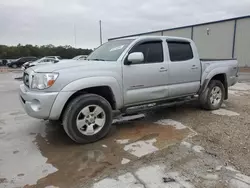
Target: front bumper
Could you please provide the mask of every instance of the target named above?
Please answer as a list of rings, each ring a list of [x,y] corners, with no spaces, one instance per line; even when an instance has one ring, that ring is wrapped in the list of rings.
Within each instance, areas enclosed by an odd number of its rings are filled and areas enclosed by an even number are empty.
[[[32,91],[28,90],[24,84],[22,84],[21,86],[20,84],[19,94],[19,98],[22,105],[28,115],[35,118],[42,119],[47,119],[49,118],[51,109],[58,94],[58,92],[45,92],[39,91],[41,92]]]

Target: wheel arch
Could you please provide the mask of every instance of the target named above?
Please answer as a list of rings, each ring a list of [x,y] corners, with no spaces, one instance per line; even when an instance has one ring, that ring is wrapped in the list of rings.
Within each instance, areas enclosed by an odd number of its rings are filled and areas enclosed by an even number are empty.
[[[225,94],[224,99],[227,100],[228,98],[228,86],[227,77],[226,73],[217,73],[216,75],[216,73],[213,75],[206,76],[208,77],[205,79],[199,92],[199,96],[200,95],[204,92],[205,92],[205,91],[209,84],[212,80],[216,80],[220,81],[223,85],[225,89]]]
[[[119,109],[123,104],[123,95],[122,95],[120,87],[118,83],[114,78],[109,78],[105,77],[101,78],[99,77],[97,78],[93,77],[91,78],[81,79],[73,82],[63,88],[59,93],[55,101],[51,110],[50,117],[50,119],[55,120],[61,118],[63,113],[64,113],[65,109],[69,103],[71,101],[76,97],[80,95],[87,94],[96,94],[103,97],[104,98],[109,102],[113,110]]]

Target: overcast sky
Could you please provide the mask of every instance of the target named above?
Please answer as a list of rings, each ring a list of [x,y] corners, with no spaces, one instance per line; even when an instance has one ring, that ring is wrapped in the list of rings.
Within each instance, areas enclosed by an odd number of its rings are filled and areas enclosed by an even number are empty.
[[[250,4],[250,0],[171,0],[0,0],[0,44],[15,45],[19,43],[24,44],[33,44],[42,45],[46,44],[63,45],[70,45],[74,46],[74,24],[76,29],[76,47],[93,48],[99,46],[99,28],[98,21],[101,19],[103,23],[103,37],[106,42],[108,38],[118,36],[150,31],[211,21],[246,15],[249,14]]]

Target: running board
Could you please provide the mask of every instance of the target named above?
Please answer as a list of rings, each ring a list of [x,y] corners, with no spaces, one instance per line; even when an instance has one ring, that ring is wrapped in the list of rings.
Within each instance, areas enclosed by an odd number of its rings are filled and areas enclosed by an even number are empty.
[[[123,114],[136,114],[136,113],[145,111],[158,109],[160,108],[171,107],[177,105],[185,104],[185,103],[197,100],[197,97],[188,97],[186,98],[173,101],[164,102],[156,103],[157,102],[144,105],[135,106],[131,107],[129,107],[123,110]]]

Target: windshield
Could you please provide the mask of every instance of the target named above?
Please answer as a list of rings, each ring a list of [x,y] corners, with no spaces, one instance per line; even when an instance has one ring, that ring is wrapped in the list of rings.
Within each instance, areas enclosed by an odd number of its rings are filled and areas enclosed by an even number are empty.
[[[88,56],[87,60],[107,61],[117,61],[117,60],[123,52],[133,40],[131,39],[125,39],[123,40],[117,40],[108,42],[104,44],[98,48]]]
[[[44,58],[40,58],[42,59],[39,59],[35,61],[31,62],[34,63],[39,63],[44,60]]]
[[[82,57],[81,56],[81,55],[74,57],[73,60],[77,60]]]

